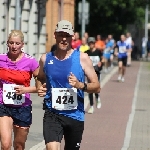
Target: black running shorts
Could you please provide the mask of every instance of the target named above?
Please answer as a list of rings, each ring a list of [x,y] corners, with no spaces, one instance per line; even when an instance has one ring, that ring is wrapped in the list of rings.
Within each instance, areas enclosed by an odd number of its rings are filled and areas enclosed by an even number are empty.
[[[83,121],[79,121],[62,115],[60,115],[56,113],[49,111],[51,110],[46,109],[44,114],[43,123],[43,132],[45,143],[46,144],[50,142],[54,142],[55,141],[61,143],[61,141],[64,134],[65,146],[64,150],[79,150],[81,141],[82,140],[82,136],[84,128],[84,123]]]
[[[2,117],[7,116],[12,118],[13,120],[13,124],[20,127],[30,127],[30,126],[32,123],[32,106],[28,106],[14,107],[1,104],[0,105],[0,117]]]
[[[124,67],[125,66],[127,65],[127,57],[121,57],[123,58],[118,58],[118,62],[121,61],[122,61]]]

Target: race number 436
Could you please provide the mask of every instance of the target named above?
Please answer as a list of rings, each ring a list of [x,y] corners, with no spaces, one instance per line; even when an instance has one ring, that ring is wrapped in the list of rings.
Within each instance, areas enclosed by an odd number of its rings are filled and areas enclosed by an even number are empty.
[[[16,93],[14,92],[7,92],[6,95],[7,98],[10,99],[17,100],[15,99],[20,100],[22,99],[22,95],[16,95]]]
[[[3,84],[3,102],[6,104],[21,105],[25,102],[25,94],[20,95],[16,95],[14,88],[14,87],[18,85],[12,84]]]
[[[66,110],[77,109],[77,104],[78,106],[77,99],[77,89],[73,88],[52,88],[52,108],[60,110]]]

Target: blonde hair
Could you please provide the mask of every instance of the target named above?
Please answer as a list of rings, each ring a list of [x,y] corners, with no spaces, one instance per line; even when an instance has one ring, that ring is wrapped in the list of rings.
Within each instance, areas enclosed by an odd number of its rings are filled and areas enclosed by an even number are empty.
[[[19,30],[11,30],[11,32],[8,37],[8,41],[11,37],[18,36],[20,37],[22,42],[24,42],[24,37],[23,33]]]

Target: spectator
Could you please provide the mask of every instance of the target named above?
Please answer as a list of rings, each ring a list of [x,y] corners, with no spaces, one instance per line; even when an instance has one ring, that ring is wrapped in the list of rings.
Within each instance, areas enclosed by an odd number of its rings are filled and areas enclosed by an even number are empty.
[[[130,66],[131,64],[131,59],[132,45],[132,38],[130,33],[128,31],[126,34],[126,42],[128,46],[129,44],[131,48],[128,50],[127,55],[127,66]]]
[[[82,44],[76,49],[82,52],[84,52],[88,50],[89,48],[88,43],[87,45],[87,41],[85,37],[82,37]]]
[[[146,50],[146,45],[147,41],[145,37],[143,37],[142,40],[142,58],[146,57],[145,56]]]
[[[86,39],[86,41],[88,41],[89,35],[87,31],[86,33],[85,31],[84,36]]]
[[[74,50],[79,46],[81,45],[81,41],[79,35],[79,33],[77,32],[75,32],[72,42],[72,44],[71,45]]]
[[[105,48],[105,42],[101,39],[101,35],[97,35],[97,38],[95,39],[97,39],[95,43],[95,47],[101,50],[102,52]]]
[[[111,34],[109,35],[108,36],[109,43],[110,41],[112,44],[112,48],[110,50],[110,66],[113,67],[114,53],[114,46],[115,40],[114,40],[112,35]]]
[[[113,43],[110,41],[109,41],[108,37],[105,41],[106,45],[106,49],[105,47],[103,55],[104,57],[104,62],[105,70],[104,70],[106,74],[108,71],[108,65],[109,67],[108,63],[109,59],[110,61],[111,51],[113,48]]]

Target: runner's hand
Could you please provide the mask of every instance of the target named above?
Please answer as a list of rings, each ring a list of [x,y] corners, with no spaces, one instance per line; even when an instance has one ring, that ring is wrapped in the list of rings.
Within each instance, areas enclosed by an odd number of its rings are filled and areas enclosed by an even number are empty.
[[[36,91],[38,92],[38,96],[43,97],[46,95],[47,88],[46,87],[46,83],[45,83]]]
[[[79,88],[80,84],[79,86],[80,83],[77,79],[75,75],[71,72],[70,73],[70,74],[68,78],[69,83],[72,87],[77,88]]]
[[[18,86],[14,87],[14,90],[17,90],[15,91],[17,95],[20,95],[26,93],[26,92],[25,88],[27,87],[21,86]]]
[[[102,65],[101,61],[100,63],[99,61],[97,65],[99,66],[97,67],[99,67],[103,66]]]

